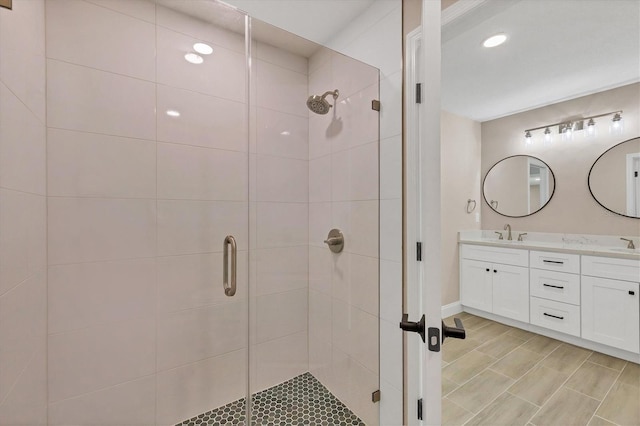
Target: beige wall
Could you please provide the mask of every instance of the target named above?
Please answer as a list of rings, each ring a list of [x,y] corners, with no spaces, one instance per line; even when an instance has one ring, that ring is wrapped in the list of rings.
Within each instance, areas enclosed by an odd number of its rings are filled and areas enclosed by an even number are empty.
[[[626,202],[627,184],[626,178],[627,166],[627,154],[640,153],[640,137],[631,141],[617,146],[600,159],[593,169],[590,178],[590,184],[592,192],[599,202],[608,208],[616,212],[627,214],[627,206]]]
[[[476,223],[475,219],[476,213],[480,213],[481,198],[480,187],[481,183],[480,174],[481,128],[480,123],[447,112],[442,110],[441,127],[442,140],[441,144],[442,204],[442,241],[441,250],[443,286],[442,291],[442,305],[459,301],[459,278],[457,234],[459,230],[480,229],[480,223]],[[470,214],[466,213],[467,199],[477,200],[477,208]]]
[[[612,213],[602,208],[591,196],[588,188],[587,177],[591,166],[598,156],[615,144],[639,135],[640,83],[625,86],[482,123],[482,177],[486,174],[490,167],[501,158],[518,154],[526,154],[538,157],[549,165],[556,177],[556,192],[547,206],[536,214],[523,218],[507,218],[494,212],[483,201],[482,206],[482,229],[501,229],[505,223],[510,223],[516,232],[523,231],[626,235],[640,235],[640,222],[636,219],[626,218]],[[623,109],[624,123],[624,133],[620,135],[610,135],[608,129],[610,116],[596,120],[597,137],[591,140],[584,139],[583,132],[577,132],[573,140],[569,142],[560,141],[554,128],[554,142],[545,146],[541,141],[541,132],[534,132],[534,143],[527,149],[524,144],[524,130],[568,119],[572,117],[593,115]]]

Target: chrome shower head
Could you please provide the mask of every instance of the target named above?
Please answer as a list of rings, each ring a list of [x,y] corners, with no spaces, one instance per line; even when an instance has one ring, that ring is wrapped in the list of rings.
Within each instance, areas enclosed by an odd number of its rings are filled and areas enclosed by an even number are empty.
[[[339,96],[339,92],[337,89],[333,91],[329,91],[325,92],[322,96],[314,95],[309,96],[307,103],[308,108],[313,112],[322,115],[327,114],[332,106],[325,98],[329,95],[333,95],[334,101]]]

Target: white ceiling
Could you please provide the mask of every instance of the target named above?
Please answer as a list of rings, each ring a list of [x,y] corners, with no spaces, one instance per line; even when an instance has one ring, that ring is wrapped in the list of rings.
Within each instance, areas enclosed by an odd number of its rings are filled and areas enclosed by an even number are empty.
[[[336,34],[342,31],[356,17],[376,1],[388,1],[386,0],[222,0],[246,12],[251,16],[320,44],[325,44]]]
[[[445,110],[479,121],[485,121],[565,100],[640,81],[640,2],[636,0],[510,0],[462,1],[458,3],[481,4],[443,26],[442,73],[442,106]],[[505,44],[491,49],[482,47],[483,39],[500,32],[506,33],[509,38]]]
[[[640,81],[640,0],[459,0],[443,12],[442,53],[442,107],[447,111],[479,121],[485,121],[531,109]],[[376,2],[397,0],[223,0],[256,18],[323,45],[349,25],[350,21]],[[301,41],[299,46],[286,34],[256,23],[254,36],[275,44],[288,44],[290,49],[306,56],[316,48],[312,45]],[[484,38],[499,32],[507,33],[509,37],[505,44],[492,49],[481,47]],[[197,16],[205,16],[205,10],[194,10],[195,3],[211,3],[191,0],[158,0],[176,7],[181,4]]]

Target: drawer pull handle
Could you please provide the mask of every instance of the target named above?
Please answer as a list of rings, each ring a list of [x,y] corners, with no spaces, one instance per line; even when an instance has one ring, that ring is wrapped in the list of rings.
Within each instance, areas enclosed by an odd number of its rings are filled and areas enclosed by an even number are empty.
[[[548,287],[560,289],[564,289],[564,287],[562,286],[558,286],[544,283],[543,286]]]
[[[631,289],[628,293],[630,294],[628,295],[635,295],[635,291],[631,291]]]
[[[562,261],[558,261],[543,259],[543,262],[546,263],[558,264],[561,265],[565,263]]]
[[[545,313],[542,314],[549,317],[551,317],[562,320],[565,318],[561,316],[557,316],[555,315],[549,314],[545,312]]]
[[[490,269],[488,268],[486,268],[486,272],[490,272]]]

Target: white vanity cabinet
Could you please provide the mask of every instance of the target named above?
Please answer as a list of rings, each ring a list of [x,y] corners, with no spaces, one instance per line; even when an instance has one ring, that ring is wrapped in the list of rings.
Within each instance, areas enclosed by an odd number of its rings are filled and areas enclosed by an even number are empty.
[[[636,353],[640,353],[640,261],[633,260],[588,256],[582,256],[582,338]]]
[[[634,362],[640,363],[640,259],[611,249],[593,250],[594,246],[569,250],[559,243],[557,248],[548,242],[539,244],[497,243],[484,244],[460,240],[460,301],[464,311],[468,307],[469,312],[511,325]]]
[[[530,294],[531,324],[551,329],[579,337],[581,332],[580,315],[580,256],[575,254],[535,251],[530,251]]]
[[[473,245],[461,245],[461,304],[505,317],[527,322],[529,318],[529,284],[528,251],[524,250],[488,247]]]

